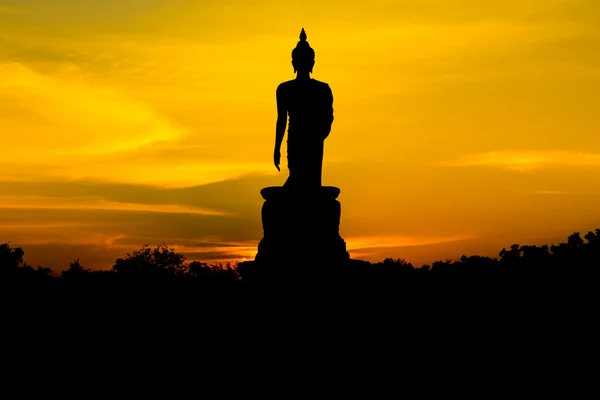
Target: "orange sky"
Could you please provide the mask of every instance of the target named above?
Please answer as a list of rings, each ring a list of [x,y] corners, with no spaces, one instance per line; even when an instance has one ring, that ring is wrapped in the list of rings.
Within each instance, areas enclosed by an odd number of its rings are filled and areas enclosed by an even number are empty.
[[[110,268],[115,259],[146,244],[166,243],[187,255],[189,260],[252,259],[261,236],[260,188],[284,183],[286,176],[285,160],[281,174],[271,165],[276,117],[275,89],[280,82],[294,78],[289,56],[303,26],[316,53],[315,78],[330,83],[334,96],[335,122],[325,147],[324,184],[341,187],[342,218],[341,232],[353,257],[373,260],[399,256],[419,265],[466,254],[494,255],[509,245],[556,243],[576,231],[584,233],[600,226],[600,2],[593,0],[455,0],[385,1],[159,0],[0,0],[0,131],[3,149],[0,159],[0,241],[24,248],[27,263],[61,269],[77,257],[87,268]]]

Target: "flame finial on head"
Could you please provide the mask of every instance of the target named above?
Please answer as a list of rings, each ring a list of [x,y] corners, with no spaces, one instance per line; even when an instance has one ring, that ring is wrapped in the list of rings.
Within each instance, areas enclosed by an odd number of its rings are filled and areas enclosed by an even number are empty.
[[[303,27],[300,34],[300,40],[297,44],[296,48],[292,52],[292,59],[303,59],[314,60],[315,53],[313,49],[312,49],[307,41],[307,36]]]
[[[305,41],[307,40],[307,36],[305,31],[303,27],[300,34],[300,41]]]

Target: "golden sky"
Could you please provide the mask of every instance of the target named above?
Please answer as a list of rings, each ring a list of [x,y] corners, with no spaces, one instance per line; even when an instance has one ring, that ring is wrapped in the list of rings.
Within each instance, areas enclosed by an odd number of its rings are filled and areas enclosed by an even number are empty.
[[[253,259],[262,233],[260,188],[284,183],[288,173],[284,163],[281,174],[271,165],[276,117],[275,90],[279,83],[294,78],[290,55],[303,26],[317,55],[313,78],[328,82],[333,91],[335,120],[325,147],[324,184],[341,187],[342,218],[341,232],[353,257],[377,261],[386,257],[405,258],[416,265],[473,254],[496,256],[499,250],[512,244],[556,243],[575,231],[586,232],[600,227],[600,3],[596,0],[373,0],[369,1],[205,0],[0,0],[0,242],[22,247],[28,263],[62,269],[77,257],[87,268],[110,268],[115,259],[148,244],[166,243],[187,255],[189,260]]]

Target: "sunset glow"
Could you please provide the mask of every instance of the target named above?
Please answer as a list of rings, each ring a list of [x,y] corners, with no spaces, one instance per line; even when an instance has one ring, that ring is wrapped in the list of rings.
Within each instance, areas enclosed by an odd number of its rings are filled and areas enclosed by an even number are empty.
[[[262,233],[260,188],[283,184],[288,174],[284,155],[281,173],[272,164],[276,115],[275,90],[279,83],[294,78],[290,56],[303,26],[317,55],[313,78],[327,82],[333,90],[335,122],[325,145],[323,184],[341,188],[342,219],[340,231],[352,256],[378,262],[386,257],[403,258],[416,265],[473,254],[494,256],[509,245],[557,243],[572,233],[600,228],[600,4],[597,0],[420,0],[374,1],[320,0],[293,1],[201,0],[0,0],[0,242],[23,247],[26,262],[61,270],[78,257],[86,268],[110,268],[115,259],[144,245],[165,243],[196,261],[253,259]]]

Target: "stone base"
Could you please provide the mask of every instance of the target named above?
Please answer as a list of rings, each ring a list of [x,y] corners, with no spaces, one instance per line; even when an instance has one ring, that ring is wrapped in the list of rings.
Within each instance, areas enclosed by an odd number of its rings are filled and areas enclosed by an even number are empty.
[[[321,187],[314,190],[300,192],[281,187],[267,187],[262,190],[261,194],[265,200],[262,210],[262,217],[264,236],[259,245],[255,262],[265,265],[290,265],[301,261],[312,263],[338,263],[349,259],[345,242],[339,234],[339,228],[341,213],[341,204],[336,200],[341,190],[334,187]]]
[[[291,260],[287,263],[280,264],[261,262],[255,260],[242,262],[238,263],[238,273],[245,282],[251,282],[255,281],[264,282],[285,282],[289,284],[295,282],[303,284],[309,283],[314,284],[334,282],[343,283],[345,282],[362,281],[370,269],[370,263],[366,261],[350,259],[340,260],[329,262],[322,261],[305,257],[301,257]]]

